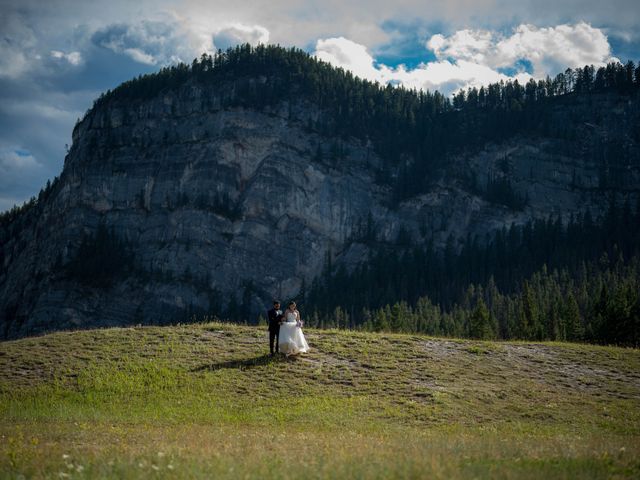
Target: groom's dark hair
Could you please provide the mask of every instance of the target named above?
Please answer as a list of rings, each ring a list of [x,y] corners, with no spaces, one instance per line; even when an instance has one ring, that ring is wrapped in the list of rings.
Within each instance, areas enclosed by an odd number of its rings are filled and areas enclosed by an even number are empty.
[[[280,304],[280,301],[276,300],[273,300],[273,305]]]

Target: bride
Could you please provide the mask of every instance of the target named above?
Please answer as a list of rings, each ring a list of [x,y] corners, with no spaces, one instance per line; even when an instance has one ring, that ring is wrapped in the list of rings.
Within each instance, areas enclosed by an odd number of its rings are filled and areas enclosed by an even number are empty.
[[[291,300],[284,315],[284,321],[280,327],[278,342],[279,351],[286,354],[288,356],[308,352],[309,348],[302,331],[302,323],[300,319],[300,314],[296,307],[296,303]]]

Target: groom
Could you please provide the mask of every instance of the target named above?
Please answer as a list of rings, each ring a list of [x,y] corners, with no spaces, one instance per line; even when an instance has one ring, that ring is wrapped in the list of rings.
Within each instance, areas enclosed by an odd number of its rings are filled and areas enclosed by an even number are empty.
[[[275,352],[278,353],[278,341],[280,326],[283,318],[283,314],[280,308],[280,301],[274,300],[272,309],[268,311],[268,321],[270,352],[272,356],[274,353],[274,340],[275,342]]]

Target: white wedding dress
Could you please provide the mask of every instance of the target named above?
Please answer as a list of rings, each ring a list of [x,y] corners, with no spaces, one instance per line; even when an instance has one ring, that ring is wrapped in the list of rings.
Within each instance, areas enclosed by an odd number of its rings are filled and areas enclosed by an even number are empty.
[[[285,315],[285,322],[282,323],[279,330],[278,343],[279,351],[287,355],[288,356],[308,352],[309,348],[301,328],[297,324],[298,316],[296,312],[287,311]]]

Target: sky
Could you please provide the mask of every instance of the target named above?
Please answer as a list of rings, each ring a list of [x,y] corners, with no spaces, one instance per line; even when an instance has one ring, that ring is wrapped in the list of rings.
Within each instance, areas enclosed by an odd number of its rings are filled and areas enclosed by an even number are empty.
[[[180,61],[189,62],[196,56],[240,43],[270,43],[302,48],[315,56],[370,80],[451,94],[461,88],[516,78],[521,81],[554,75],[568,67],[640,59],[640,2],[636,0],[343,0],[269,0],[162,0],[158,1],[0,0],[0,212],[35,196],[48,179],[60,174],[74,123],[81,117],[100,93],[128,79]]]

